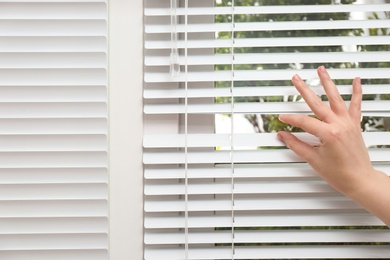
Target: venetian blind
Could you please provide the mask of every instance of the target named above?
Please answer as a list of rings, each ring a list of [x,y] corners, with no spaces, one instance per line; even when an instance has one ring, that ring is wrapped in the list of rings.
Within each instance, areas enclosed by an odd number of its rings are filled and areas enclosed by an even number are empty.
[[[309,166],[277,140],[275,131],[280,128],[298,131],[282,125],[277,119],[279,113],[297,113],[310,114],[309,108],[300,98],[289,80],[296,72],[326,101],[315,68],[325,64],[347,102],[351,93],[351,80],[358,75],[362,78],[364,93],[362,126],[366,142],[374,167],[390,173],[390,136],[388,132],[390,109],[390,79],[389,18],[390,4],[374,2],[359,5],[351,1],[320,1],[302,5],[300,1],[212,1],[202,0],[170,1],[145,0],[145,52],[144,97],[145,133],[144,137],[145,259],[373,259],[378,258],[387,259],[390,254],[390,233],[378,219],[347,198],[336,192],[316,175]],[[248,119],[256,131],[248,132],[235,120],[239,117]],[[213,120],[224,114],[229,122],[220,132],[213,130],[221,128]],[[303,133],[296,134],[308,142],[316,142],[315,138]]]
[[[107,117],[107,3],[103,0],[68,1],[64,0],[11,0],[0,0],[0,190],[0,259],[58,259],[108,259],[108,200]]]

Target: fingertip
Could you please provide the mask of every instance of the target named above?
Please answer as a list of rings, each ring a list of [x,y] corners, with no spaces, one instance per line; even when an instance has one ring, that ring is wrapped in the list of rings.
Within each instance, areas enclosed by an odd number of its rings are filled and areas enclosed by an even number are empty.
[[[362,93],[361,79],[360,77],[356,77],[355,79],[354,77],[353,84],[353,93],[361,95]]]
[[[361,78],[359,77],[355,77],[354,80],[355,82],[360,84],[361,80]]]
[[[279,121],[282,121],[280,122],[285,123],[285,115],[284,114],[280,114],[278,117]]]
[[[284,136],[283,131],[281,131],[277,133],[277,137],[279,140],[284,142]]]
[[[359,77],[355,77],[353,81],[353,85],[361,85],[361,78]]]
[[[322,73],[326,73],[326,70],[324,66],[319,66],[321,67],[318,67],[317,71]]]
[[[302,79],[301,78],[298,74],[295,74],[294,76],[293,74],[292,81],[301,81]]]
[[[299,91],[299,90],[301,86],[303,81],[301,77],[297,74],[293,75],[293,76],[291,80],[293,84],[298,91]]]
[[[292,135],[291,133],[284,131],[279,131],[277,134],[277,138],[282,142],[289,148],[290,148],[291,139],[290,135]]]

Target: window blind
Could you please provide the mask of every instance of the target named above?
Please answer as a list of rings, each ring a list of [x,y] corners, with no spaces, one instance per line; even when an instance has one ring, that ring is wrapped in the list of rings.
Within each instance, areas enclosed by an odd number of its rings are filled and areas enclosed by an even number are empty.
[[[19,1],[0,0],[0,187],[0,259],[108,259],[108,202],[107,113],[107,1],[91,0],[79,1],[53,0],[37,1],[33,0]]]
[[[352,201],[338,193],[318,177],[308,165],[284,146],[276,137],[277,127],[294,131],[299,138],[314,144],[319,141],[314,137],[282,125],[276,118],[279,113],[295,113],[310,114],[310,110],[289,81],[296,72],[326,101],[325,94],[316,75],[316,67],[325,64],[347,103],[350,97],[352,79],[357,76],[362,77],[364,98],[362,106],[364,138],[374,166],[385,172],[390,171],[390,136],[388,132],[390,80],[389,18],[390,4],[368,1],[358,4],[353,1],[321,1],[317,4],[303,4],[299,1],[209,1],[168,1],[144,0],[145,30],[144,116],[145,120],[144,149],[144,226],[145,259],[387,259],[390,254],[390,234],[384,224]],[[225,115],[230,123],[222,132],[217,132],[214,117]],[[238,115],[249,120],[256,131],[247,133],[235,119]],[[177,48],[179,56],[175,61],[171,55]],[[173,66],[180,66],[180,71],[169,73]]]

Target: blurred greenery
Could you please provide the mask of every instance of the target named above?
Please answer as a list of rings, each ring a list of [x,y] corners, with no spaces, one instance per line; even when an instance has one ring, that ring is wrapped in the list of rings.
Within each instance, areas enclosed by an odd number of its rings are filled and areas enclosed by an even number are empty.
[[[304,30],[290,31],[286,30],[278,31],[252,31],[246,32],[240,31],[234,32],[234,38],[266,38],[289,37],[346,36],[363,36],[367,34],[372,35],[388,35],[390,30],[386,29],[370,28],[369,30],[355,29],[313,30]],[[249,22],[286,21],[292,21],[339,20],[349,20],[350,13],[323,13],[307,14],[303,12],[301,13],[285,14],[266,14],[244,15],[234,15],[234,23]],[[293,64],[282,63],[268,64],[256,64],[234,65],[234,70],[296,69],[314,69],[322,65],[328,68],[370,68],[374,67],[389,68],[390,62],[382,62],[378,63],[323,63],[319,64],[315,63]],[[234,53],[269,53],[288,52],[292,53],[315,52],[344,52],[342,44],[338,46],[298,46],[268,47],[256,47],[234,48]],[[246,114],[245,117],[252,125],[256,132],[276,132],[282,130],[297,132],[302,131],[287,125],[279,121],[277,115],[257,114]],[[352,4],[357,0],[342,0],[340,1],[330,0],[236,0],[234,2],[235,6],[274,5],[310,5],[314,4],[323,5],[332,4],[336,2],[343,4]],[[387,118],[382,118],[364,117],[362,121],[362,129],[366,131],[375,129],[380,130],[390,130],[390,120]],[[278,80],[280,81],[243,81],[234,83],[234,87],[239,87],[243,86],[250,87],[293,86],[290,81]],[[236,97],[233,102],[280,102],[287,101],[281,96],[275,97]],[[385,45],[362,45],[356,46],[356,51],[364,52],[369,51],[390,51],[390,44]],[[390,84],[390,78],[384,79],[370,79],[362,80],[362,84]],[[215,16],[215,23],[226,23],[231,22],[233,16],[229,15],[219,15]],[[364,100],[385,99],[390,99],[390,95],[364,95]],[[229,32],[219,32],[217,37],[221,39],[230,39],[233,33]],[[232,82],[216,82],[214,87],[221,88],[229,88]],[[231,70],[232,66],[228,64],[215,65],[215,70]],[[230,103],[230,97],[216,97],[216,103]],[[230,48],[219,48],[215,50],[217,54],[226,54],[232,51]],[[350,85],[353,80],[335,80],[336,85]],[[231,6],[231,1],[227,0],[223,0],[216,4],[219,6]],[[380,19],[379,15],[375,13],[368,19]],[[345,95],[344,97],[347,101],[351,96]],[[385,13],[385,16],[389,17],[389,13]],[[323,100],[326,100],[326,96],[322,96]],[[288,97],[288,101],[291,101],[292,97]]]

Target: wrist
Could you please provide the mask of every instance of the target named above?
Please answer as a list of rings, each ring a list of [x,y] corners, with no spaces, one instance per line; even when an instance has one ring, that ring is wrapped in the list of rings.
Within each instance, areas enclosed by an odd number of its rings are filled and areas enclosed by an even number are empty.
[[[390,207],[389,209],[390,201],[390,179],[388,175],[380,171],[374,170],[368,174],[367,173],[367,177],[363,179],[364,183],[360,185],[355,189],[346,195],[355,201],[367,210],[380,219],[387,225],[390,227]]]
[[[361,204],[365,201],[370,199],[374,195],[378,188],[380,188],[383,182],[389,181],[388,176],[384,173],[373,168],[367,170],[351,185],[349,189],[344,192],[344,194],[357,202]]]

